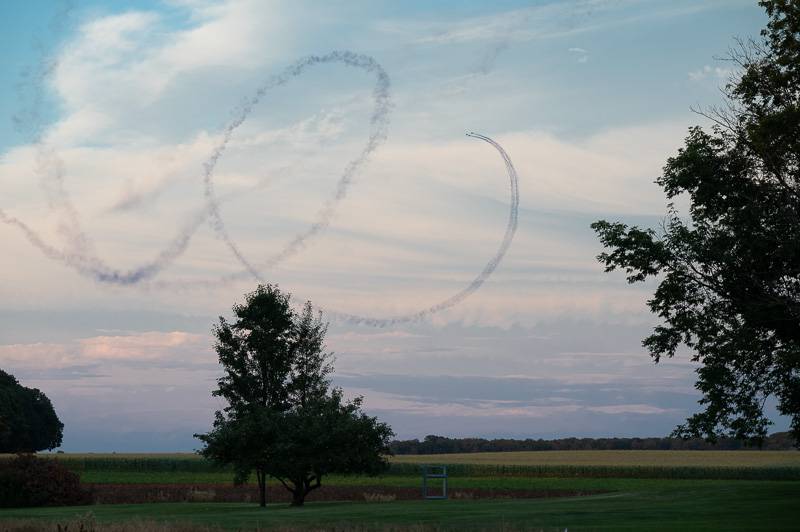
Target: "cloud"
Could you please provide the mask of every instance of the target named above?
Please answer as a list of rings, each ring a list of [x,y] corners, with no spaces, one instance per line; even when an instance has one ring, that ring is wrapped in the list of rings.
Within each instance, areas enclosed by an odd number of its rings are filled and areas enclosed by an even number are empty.
[[[588,62],[589,54],[588,56],[588,51],[582,48],[576,47],[568,48],[568,52],[578,54],[577,63],[584,63]]]
[[[73,368],[89,368],[93,370],[117,363],[130,364],[151,364],[157,366],[173,366],[179,365],[189,368],[194,366],[205,369],[217,359],[211,354],[209,335],[194,334],[181,331],[170,332],[141,332],[115,336],[105,335],[78,339],[70,342],[58,343],[37,343],[0,345],[0,366],[13,369],[32,370],[58,370],[63,374]]]
[[[563,415],[580,411],[583,407],[573,404],[548,406],[536,405],[510,405],[500,401],[475,401],[468,404],[448,402],[431,402],[400,395],[388,394],[379,391],[351,388],[346,391],[351,395],[368,394],[364,407],[371,412],[389,412],[422,416],[452,416],[478,418],[491,417],[534,418],[538,419]]]
[[[463,377],[424,375],[365,375],[336,375],[336,384],[342,385],[349,396],[363,394],[367,411],[389,421],[401,437],[420,437],[425,434],[438,434],[480,436],[551,437],[555,434],[579,436],[666,434],[695,408],[696,393],[677,389],[663,390],[654,389],[635,380],[601,382],[567,383],[561,379],[508,377],[504,378],[479,376]]]
[[[43,381],[53,380],[56,381],[81,381],[88,379],[107,377],[108,375],[101,372],[99,364],[89,364],[59,367],[31,367],[19,369],[15,369],[13,373],[15,377],[22,381],[30,380]]]
[[[197,335],[179,331],[174,331],[169,333],[149,332],[126,336],[101,336],[80,340],[80,357],[90,359],[113,360],[137,360],[144,361],[165,359],[187,349],[194,349],[207,345],[208,339],[205,335]]]
[[[176,31],[170,27],[162,14],[152,11],[132,11],[89,19],[78,29],[76,37],[63,47],[53,79],[52,87],[65,104],[68,115],[88,108],[113,115],[128,114],[146,107],[193,72],[222,67],[254,68],[273,57],[278,48],[281,14],[254,1],[233,1],[210,6],[204,3],[188,2],[178,6],[186,9],[194,24]],[[268,35],[271,46],[265,46]],[[104,90],[95,90],[100,85]]]
[[[658,415],[668,413],[678,413],[684,410],[680,408],[663,408],[652,405],[644,404],[623,404],[619,405],[604,405],[587,407],[588,412],[593,412],[616,415],[623,414],[654,415]]]
[[[276,274],[278,282],[323,306],[348,312],[382,315],[411,311],[454,292],[480,269],[499,242],[507,214],[507,187],[497,160],[469,139],[444,142],[421,142],[397,139],[376,156],[365,177],[341,209],[330,231]],[[656,224],[664,211],[663,193],[653,183],[667,155],[680,145],[684,124],[670,123],[611,129],[579,140],[568,140],[540,131],[515,132],[497,137],[513,158],[520,175],[521,208],[519,236],[504,264],[482,294],[497,294],[497,299],[479,297],[449,316],[510,322],[550,312],[602,315],[610,304],[626,311],[644,308],[635,287],[627,291],[631,298],[609,296],[613,289],[597,284],[603,277],[594,259],[597,250],[587,248],[588,224],[607,213],[652,217],[647,223]],[[69,181],[87,232],[96,240],[99,253],[123,267],[153,255],[202,201],[202,190],[192,172],[213,140],[200,134],[190,142],[149,146],[88,146],[61,151],[69,175],[78,174],[82,178]],[[219,193],[226,201],[222,211],[239,245],[256,262],[304,226],[313,212],[324,203],[339,163],[343,167],[358,145],[348,135],[338,139],[340,125],[325,117],[328,113],[288,128],[246,133],[231,146],[230,157],[221,168]],[[197,273],[210,280],[231,271],[223,248],[207,233],[199,233],[186,256],[166,273],[167,281]],[[1,166],[17,191],[5,197],[24,196],[31,205],[17,204],[14,211],[46,233],[52,219],[37,215],[45,205],[31,202],[37,196],[36,183],[24,180],[26,165],[33,164],[34,154],[18,150]],[[292,161],[322,142],[326,148],[294,167]],[[217,298],[208,297],[202,312],[218,312]],[[510,284],[523,283],[530,287],[525,296]],[[595,284],[572,289],[563,285],[575,282]],[[252,152],[276,154],[266,160],[252,156]],[[224,288],[231,298],[243,290]],[[288,166],[293,169],[282,174],[279,168]]]
[[[445,21],[396,20],[383,22],[377,27],[388,34],[403,35],[416,43],[444,45],[486,41],[523,42],[539,39],[553,39],[628,24],[639,23],[644,20],[661,19],[684,16],[720,6],[719,0],[708,0],[693,2],[674,2],[668,5],[650,0],[584,0],[576,2],[546,2],[540,5],[484,15]]]
[[[63,48],[53,87],[66,104],[65,114],[48,132],[66,169],[65,185],[99,254],[121,269],[151,259],[203,202],[200,167],[219,134],[218,124],[254,82],[277,68],[283,33],[266,31],[291,15],[279,6],[254,8],[258,3],[177,2],[178,9],[191,9],[190,24],[174,29],[163,14],[138,10],[89,20]],[[327,308],[356,313],[387,315],[415,310],[455,292],[483,266],[503,233],[508,198],[499,160],[473,141],[449,136],[413,137],[401,129],[359,178],[358,187],[342,206],[330,231],[283,268],[267,272],[271,279]],[[614,128],[581,137],[565,137],[537,127],[497,136],[515,161],[521,176],[522,215],[516,244],[486,291],[445,318],[505,325],[555,314],[602,315],[612,307],[616,313],[640,312],[642,293],[619,297],[604,282],[587,243],[591,218],[609,213],[655,217],[664,211],[663,195],[653,184],[666,156],[680,144],[684,126],[676,122]],[[237,243],[254,262],[268,256],[304,227],[329,196],[336,176],[362,144],[370,108],[362,102],[370,87],[357,78],[327,71],[269,97],[229,146],[216,177],[217,192],[227,200],[222,213]],[[4,179],[1,194],[15,214],[31,222],[55,245],[62,243],[57,215],[50,213],[32,178],[37,153],[28,145],[6,153],[0,164]],[[194,237],[189,250],[160,281],[215,280],[236,268],[223,247],[205,227]],[[180,288],[139,293],[127,292],[119,300],[144,304],[152,295],[178,309],[190,299],[202,312],[217,313],[220,300],[230,301],[250,285],[249,281],[185,295]],[[71,275],[40,257],[35,267],[15,270],[4,295],[11,299],[18,286]],[[108,294],[88,283],[59,286],[47,297],[64,302],[69,289],[101,299]],[[11,236],[12,254],[27,263],[38,259]],[[515,17],[506,12],[488,26],[499,29]],[[266,38],[277,40],[265,56],[258,48]],[[603,11],[611,7],[588,2],[584,8]],[[203,46],[225,40],[211,52]],[[253,28],[264,22],[266,37]],[[410,91],[405,98],[416,99],[420,92]],[[468,111],[453,104],[455,113]]]
[[[411,312],[453,294],[474,276],[497,246],[507,220],[508,188],[501,160],[461,133],[476,128],[500,141],[514,160],[521,178],[520,228],[506,260],[486,286],[462,305],[427,322],[377,331],[334,322],[328,340],[337,357],[337,382],[349,390],[364,392],[368,405],[404,434],[503,435],[664,434],[695,407],[694,366],[684,355],[654,366],[640,343],[656,322],[645,307],[655,285],[627,286],[622,275],[604,273],[594,258],[601,249],[588,224],[602,217],[655,227],[664,213],[664,194],[653,182],[686,133],[691,91],[653,108],[641,75],[622,66],[615,87],[604,69],[583,69],[579,84],[564,60],[586,61],[601,49],[604,61],[641,51],[624,48],[643,20],[654,30],[668,17],[732,4],[726,0],[541,2],[513,11],[458,6],[377,22],[383,12],[346,6],[248,0],[167,0],[154,8],[92,11],[59,48],[47,89],[55,102],[44,138],[63,161],[65,187],[98,254],[120,269],[149,260],[203,203],[202,164],[233,112],[263,80],[300,56],[347,47],[376,55],[392,77],[395,108],[388,143],[366,167],[325,235],[280,267],[264,272],[268,279],[326,309],[380,316]],[[0,261],[0,365],[46,391],[65,420],[72,448],[192,449],[191,433],[207,429],[217,401],[209,396],[219,372],[208,327],[254,284],[253,280],[217,285],[213,281],[238,269],[210,228],[201,227],[187,251],[154,285],[127,289],[98,286],[45,258],[10,227],[0,226],[6,260]],[[227,226],[246,256],[256,262],[267,258],[305,227],[333,192],[335,180],[363,144],[369,125],[371,80],[349,69],[321,67],[287,87],[270,92],[232,139],[214,177]],[[37,146],[21,145],[0,156],[2,207],[31,223],[55,247],[65,246],[60,212],[51,212],[38,184],[47,177],[37,165]],[[704,64],[649,42],[645,61],[681,60],[670,64]],[[702,66],[696,80],[715,81],[723,72]],[[686,36],[692,47],[707,44],[700,36]]]
[[[706,65],[701,68],[688,73],[689,79],[696,82],[704,80],[708,78],[716,79],[721,80],[719,79],[729,80],[734,73],[734,70],[730,68],[712,67],[710,65]]]
[[[561,4],[554,2],[539,6],[512,10],[494,14],[457,20],[453,22],[424,22],[384,23],[382,27],[385,31],[417,34],[415,41],[422,44],[460,44],[474,41],[499,40],[506,42],[518,42],[541,38],[550,38],[585,31],[593,25],[591,18],[596,12],[594,8],[605,10],[610,4],[606,2],[581,2],[577,4]]]

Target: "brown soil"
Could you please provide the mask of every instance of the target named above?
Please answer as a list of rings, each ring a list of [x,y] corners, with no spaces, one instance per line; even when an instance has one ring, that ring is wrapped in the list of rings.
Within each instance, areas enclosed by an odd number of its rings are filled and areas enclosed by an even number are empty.
[[[95,502],[99,504],[146,503],[155,502],[258,502],[258,489],[253,485],[235,486],[228,484],[106,484],[88,484],[94,495]],[[309,494],[306,501],[371,501],[376,502],[398,500],[418,500],[422,498],[420,488],[375,486],[323,486]],[[459,488],[450,490],[448,496],[453,499],[541,498],[546,497],[566,497],[595,494],[599,492],[580,490],[540,490]],[[290,502],[292,496],[282,485],[270,485],[267,491],[267,502]]]

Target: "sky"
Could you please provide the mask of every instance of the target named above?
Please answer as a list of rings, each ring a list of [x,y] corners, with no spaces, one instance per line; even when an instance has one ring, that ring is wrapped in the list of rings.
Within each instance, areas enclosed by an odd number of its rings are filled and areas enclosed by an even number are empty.
[[[767,19],[753,0],[632,0],[449,2],[268,2],[259,0],[9,1],[0,3],[0,225],[0,367],[49,395],[64,425],[64,451],[190,451],[200,446],[191,434],[208,431],[220,400],[210,396],[220,372],[212,345],[211,326],[261,280],[277,284],[299,304],[310,299],[331,321],[326,345],[335,353],[335,382],[350,396],[363,395],[365,411],[390,423],[400,439],[427,436],[535,437],[664,436],[699,407],[690,352],[654,364],[640,342],[657,322],[645,306],[655,282],[628,285],[621,273],[606,274],[594,257],[602,250],[589,225],[600,218],[657,228],[666,210],[666,199],[654,181],[693,124],[707,125],[692,109],[722,103],[721,88],[735,72],[722,58],[736,37],[755,36]],[[462,302],[418,320],[372,325],[346,318],[350,314],[376,319],[410,315],[446,300],[469,284],[497,252],[509,219],[509,181],[502,158],[489,144],[464,135],[472,130],[491,137],[507,151],[519,176],[518,227],[506,256],[482,287]],[[777,431],[788,426],[770,407]],[[298,68],[309,55],[321,60]]]

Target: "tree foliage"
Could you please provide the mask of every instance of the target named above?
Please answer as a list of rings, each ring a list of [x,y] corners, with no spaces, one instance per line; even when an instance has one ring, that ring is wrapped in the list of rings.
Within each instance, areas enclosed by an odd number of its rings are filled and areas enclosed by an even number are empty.
[[[235,321],[231,324],[222,317],[214,330],[216,338],[215,348],[224,371],[213,394],[226,400],[229,405],[216,413],[212,432],[197,436],[205,445],[200,454],[219,463],[233,465],[237,482],[244,482],[254,470],[260,487],[260,505],[265,506],[266,482],[268,475],[278,479],[293,495],[293,505],[302,505],[307,494],[320,486],[324,476],[333,473],[377,473],[387,466],[386,457],[389,453],[389,441],[393,434],[387,425],[361,412],[361,398],[345,401],[339,388],[332,388],[329,376],[333,369],[330,353],[326,352],[324,342],[327,326],[309,302],[298,315],[291,308],[289,295],[269,284],[247,295],[245,304],[233,306]]]
[[[647,305],[663,321],[643,343],[655,359],[673,356],[681,344],[689,347],[699,365],[696,387],[702,392],[704,409],[675,430],[681,436],[704,436],[712,440],[722,434],[761,441],[770,423],[762,411],[767,397],[776,396],[779,412],[791,417],[792,435],[800,440],[800,4],[787,0],[767,0],[760,2],[770,18],[760,40],[740,41],[729,57],[741,72],[726,85],[726,107],[700,112],[715,123],[709,131],[693,126],[678,154],[667,161],[663,174],[657,181],[671,201],[681,196],[689,199],[688,219],[682,218],[672,202],[660,231],[601,220],[591,225],[607,250],[598,256],[608,271],[622,269],[631,283],[657,276],[658,286]]]
[[[58,418],[50,401],[44,393],[37,389],[21,386],[14,376],[0,370],[0,453],[34,452],[47,449],[51,450],[61,445],[63,434],[63,425]]]

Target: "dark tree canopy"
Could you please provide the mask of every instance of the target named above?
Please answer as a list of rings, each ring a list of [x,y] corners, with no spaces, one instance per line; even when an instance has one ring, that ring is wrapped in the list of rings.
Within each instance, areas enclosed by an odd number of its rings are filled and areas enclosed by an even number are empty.
[[[327,394],[316,397],[303,405],[297,404],[282,416],[280,432],[276,444],[275,462],[270,474],[281,482],[293,495],[293,506],[302,505],[307,494],[320,486],[323,476],[329,474],[376,474],[386,469],[386,456],[391,454],[389,443],[393,433],[389,426],[361,412],[361,398],[349,402],[343,401],[341,389],[333,389]]]
[[[206,445],[200,454],[217,462],[234,466],[237,482],[243,482],[255,470],[259,486],[261,506],[266,504],[266,478],[271,476],[279,480],[293,495],[293,505],[302,505],[307,494],[320,486],[324,475],[335,473],[376,473],[385,468],[392,431],[387,425],[361,412],[361,398],[345,402],[340,389],[331,387],[329,376],[332,371],[331,354],[326,351],[324,342],[327,326],[308,302],[299,315],[291,309],[290,296],[267,284],[247,295],[245,304],[233,306],[235,321],[231,324],[222,317],[214,330],[216,338],[215,348],[224,372],[213,395],[226,399],[228,406],[217,412],[211,433],[196,436]]]
[[[681,344],[689,347],[699,365],[696,387],[702,392],[703,409],[675,431],[677,435],[713,438],[724,434],[761,441],[770,423],[762,411],[767,397],[776,397],[780,413],[791,417],[793,437],[800,442],[800,3],[788,0],[767,0],[760,2],[770,19],[761,39],[738,43],[728,58],[738,66],[742,74],[726,85],[727,106],[700,112],[716,124],[708,131],[694,126],[677,155],[669,159],[658,182],[671,201],[681,196],[689,199],[688,218],[683,218],[672,203],[660,231],[601,220],[591,225],[607,250],[598,257],[608,270],[623,269],[632,283],[655,277],[659,284],[648,305],[663,321],[643,343],[655,359],[673,356]]]
[[[0,370],[0,453],[10,453],[33,452],[44,450],[51,450],[61,445],[63,434],[63,425],[58,418],[49,399],[40,390],[21,386],[14,376]]]

